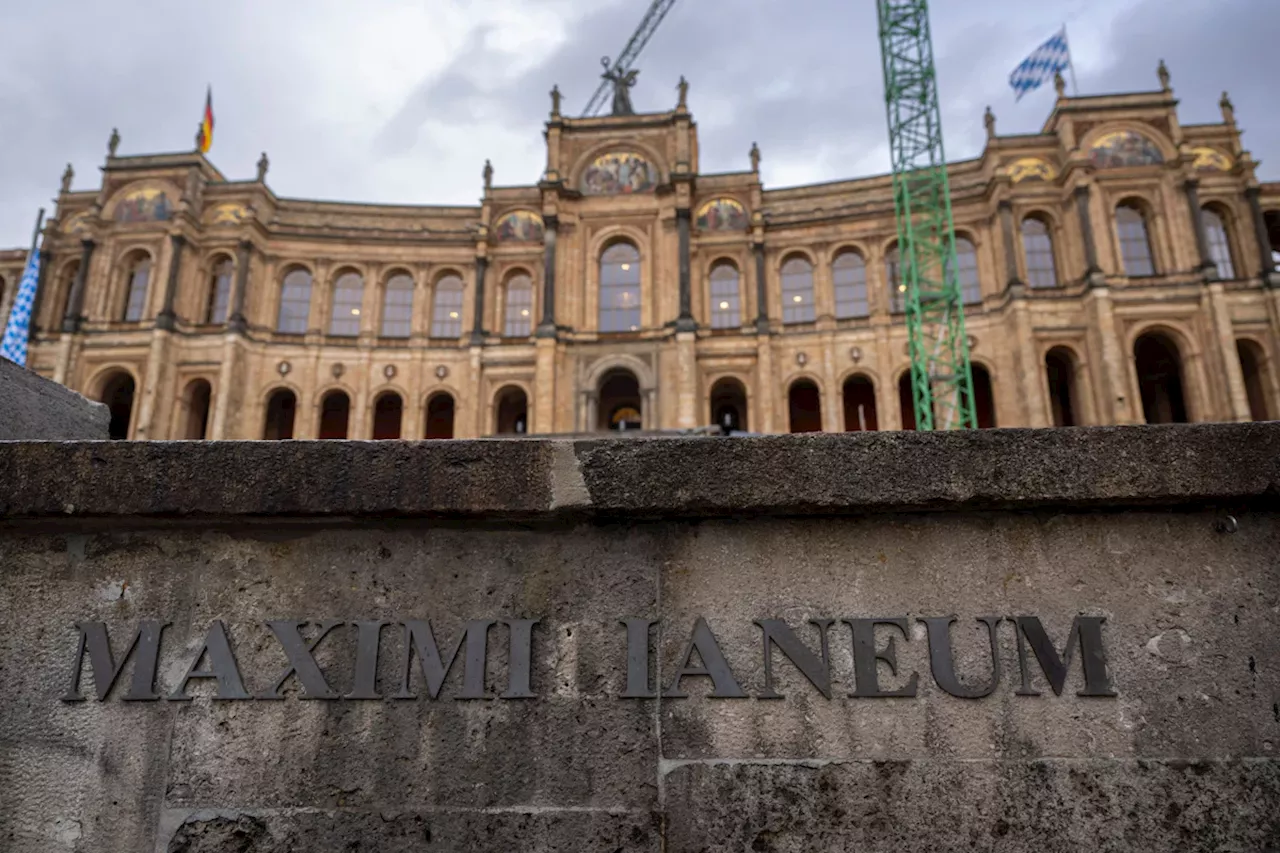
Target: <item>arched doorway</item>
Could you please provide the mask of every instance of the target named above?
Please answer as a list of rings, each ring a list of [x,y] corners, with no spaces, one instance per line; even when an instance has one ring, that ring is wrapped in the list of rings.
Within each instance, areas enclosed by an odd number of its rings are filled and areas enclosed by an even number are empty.
[[[709,396],[711,423],[727,433],[748,430],[747,422],[748,410],[746,390],[742,382],[735,378],[726,377],[720,379],[713,385]]]
[[[974,405],[978,429],[994,428],[997,424],[992,382],[990,374],[986,368],[978,364],[971,364],[971,372],[973,383]]]
[[[109,438],[113,440],[128,440],[135,392],[135,383],[133,377],[125,372],[121,371],[112,374],[103,381],[100,401],[108,406],[110,413]]]
[[[271,394],[267,402],[263,438],[267,440],[285,440],[293,438],[296,412],[296,396],[290,389],[278,389]]]
[[[426,425],[424,438],[429,439],[452,439],[454,434],[455,404],[454,398],[448,392],[438,392],[429,398],[426,408]]]
[[[1045,365],[1053,425],[1057,427],[1066,427],[1079,425],[1079,408],[1076,387],[1074,354],[1067,347],[1055,347],[1046,352]]]
[[[844,431],[874,431],[878,429],[875,394],[875,386],[871,379],[862,375],[854,375],[845,380],[842,391],[844,414]]]
[[[527,433],[528,421],[527,406],[527,397],[523,389],[515,386],[507,386],[498,393],[496,400],[496,434],[503,435],[522,435]]]
[[[1257,342],[1250,340],[1237,340],[1236,344],[1252,420],[1263,421],[1272,419],[1271,408],[1268,404],[1268,387],[1265,354]]]
[[[186,422],[183,428],[183,438],[190,440],[204,440],[207,435],[208,419],[211,401],[211,385],[206,379],[196,379],[188,384],[183,396],[183,400],[186,417]]]
[[[821,400],[819,389],[815,383],[808,379],[797,379],[790,387],[788,396],[789,400],[789,431],[793,433],[822,432]]]
[[[348,395],[340,390],[332,390],[323,397],[321,404],[319,439],[344,439],[348,437],[350,407],[350,401]]]
[[[1165,334],[1158,332],[1150,332],[1139,336],[1134,345],[1135,364],[1145,420],[1149,424],[1184,423],[1188,421],[1183,385],[1180,353],[1175,343]]]
[[[641,429],[643,425],[643,406],[639,384],[634,374],[626,370],[614,370],[604,376],[599,389],[598,419],[597,428],[603,430],[630,430]]]
[[[403,408],[403,401],[399,394],[393,391],[387,391],[380,395],[375,402],[372,429],[372,439],[377,440],[386,440],[399,439],[401,435]]]
[[[901,423],[904,430],[916,430],[917,428],[912,390],[910,369],[901,374],[898,385]]]

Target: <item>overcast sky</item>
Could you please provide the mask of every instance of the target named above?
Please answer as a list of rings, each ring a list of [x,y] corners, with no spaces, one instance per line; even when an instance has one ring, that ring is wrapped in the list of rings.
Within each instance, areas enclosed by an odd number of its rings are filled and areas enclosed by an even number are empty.
[[[4,5],[5,44],[0,50],[0,247],[27,246],[38,207],[51,207],[65,163],[75,165],[75,189],[95,188],[112,126],[120,128],[122,154],[190,149],[208,83],[212,83],[217,126],[211,160],[231,179],[250,178],[261,150],[271,157],[270,186],[283,196],[380,202],[470,204],[480,195],[482,161],[492,159],[497,185],[536,182],[546,157],[541,134],[553,82],[564,92],[566,113],[577,115],[599,82],[599,57],[620,51],[650,0],[224,0],[216,5],[150,0],[44,0]],[[633,98],[638,112],[670,109],[681,73],[690,81],[689,103],[700,132],[702,172],[744,169],[752,140],[760,143],[764,184],[772,187],[885,172],[888,158],[874,0],[680,0],[641,56]],[[1266,178],[1280,178],[1280,101],[1270,67],[1280,35],[1280,0],[984,0],[933,0],[932,19],[949,158],[969,158],[982,149],[982,108],[992,105],[1002,133],[1035,131],[1052,107],[1051,85],[1015,103],[1006,80],[1014,65],[1066,22],[1081,94],[1157,89],[1156,64],[1163,57],[1171,70],[1184,124],[1217,121],[1219,94],[1229,89],[1246,139]]]

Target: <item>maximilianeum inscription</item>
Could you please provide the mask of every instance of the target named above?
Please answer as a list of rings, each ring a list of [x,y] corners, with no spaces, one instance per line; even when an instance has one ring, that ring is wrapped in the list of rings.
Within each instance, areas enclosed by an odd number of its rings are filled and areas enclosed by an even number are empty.
[[[453,700],[538,700],[534,649],[543,619],[468,620],[450,641],[439,642],[431,620],[272,620],[252,625],[257,637],[233,636],[221,619],[210,623],[196,651],[185,657],[185,674],[169,685],[159,683],[161,652],[171,625],[161,620],[141,620],[131,631],[117,627],[113,639],[105,622],[87,621],[74,624],[79,638],[64,701],[187,701],[192,683],[210,683],[216,700],[283,700],[289,695],[312,700],[437,700],[452,675]],[[1005,682],[998,640],[1001,630],[1015,633],[1018,665],[1016,696],[1039,696],[1045,683],[1058,697],[1063,694],[1074,661],[1080,661],[1079,697],[1117,697],[1109,672],[1103,634],[1104,616],[1075,616],[1066,637],[1055,643],[1037,616],[978,616],[975,625],[986,640],[985,678],[959,677],[952,638],[957,616],[813,619],[800,631],[778,618],[755,619],[760,638],[759,654],[752,661],[729,661],[710,623],[699,616],[687,635],[675,639],[682,645],[673,670],[657,686],[654,659],[658,619],[628,618],[618,620],[626,655],[616,665],[626,673],[619,699],[687,699],[690,681],[705,678],[714,699],[784,699],[778,688],[778,666],[794,666],[813,690],[830,700],[840,695],[833,689],[832,642],[851,642],[852,673],[841,673],[841,682],[854,685],[848,697],[875,699],[917,696],[921,674],[899,666],[899,648],[910,641],[912,622],[924,625],[929,674],[943,693],[961,699],[980,699],[993,693]],[[257,643],[265,640],[277,643],[287,663],[280,671],[244,672],[233,641]],[[316,653],[342,631],[353,651],[342,684],[322,668]],[[739,676],[747,665],[758,667],[762,689],[749,694]],[[491,648],[502,641],[505,636],[504,672],[492,672]],[[394,661],[385,660],[386,637],[395,632],[399,640]],[[87,693],[86,672],[91,676],[92,690]]]

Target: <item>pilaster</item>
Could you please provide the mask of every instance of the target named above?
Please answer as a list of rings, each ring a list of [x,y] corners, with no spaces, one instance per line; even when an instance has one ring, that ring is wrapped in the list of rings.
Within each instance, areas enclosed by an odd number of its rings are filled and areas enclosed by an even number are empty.
[[[558,215],[544,215],[544,260],[542,306],[542,318],[536,330],[536,337],[555,339],[557,332],[555,317],[555,300],[556,282]]]
[[[161,307],[157,315],[155,325],[157,329],[171,331],[175,328],[176,318],[176,313],[174,309],[174,301],[180,275],[182,254],[187,241],[181,233],[173,233],[169,235],[170,241],[170,248],[167,272]]]
[[[691,331],[678,331],[676,337],[678,386],[676,390],[677,397],[676,416],[676,428],[689,429],[699,425],[697,414],[699,401],[696,350],[696,335]]]
[[[531,422],[529,429],[531,433],[551,433],[556,431],[555,416],[557,343],[553,337],[540,336],[535,341],[535,370],[533,398],[530,402]],[[588,429],[594,428],[589,424]]]
[[[138,440],[159,439],[165,437],[161,419],[157,417],[158,401],[162,388],[167,388],[169,376],[168,367],[170,360],[167,356],[172,332],[157,325],[153,330],[145,371],[141,379],[140,397],[137,407],[137,417],[133,437]],[[166,393],[166,400],[174,396]]]
[[[1220,355],[1219,360],[1224,368],[1227,381],[1225,390],[1229,406],[1230,419],[1246,423],[1252,419],[1230,314],[1230,307],[1227,302],[1224,286],[1220,281],[1212,281],[1207,286],[1214,341]]]
[[[1130,360],[1119,336],[1114,314],[1114,308],[1108,287],[1101,285],[1092,288],[1085,296],[1099,343],[1101,359],[1092,359],[1092,363],[1098,366],[1098,375],[1094,378],[1100,390],[1101,406],[1100,419],[1103,424],[1130,424],[1143,422],[1141,414],[1135,415],[1135,405],[1129,398],[1129,385],[1128,368]]]

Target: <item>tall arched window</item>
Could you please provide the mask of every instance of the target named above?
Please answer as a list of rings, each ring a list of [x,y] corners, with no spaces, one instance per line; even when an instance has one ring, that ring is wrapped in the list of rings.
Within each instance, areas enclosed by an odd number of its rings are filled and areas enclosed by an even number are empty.
[[[1158,331],[1143,333],[1135,342],[1134,349],[1135,369],[1137,373],[1144,416],[1148,424],[1184,423],[1189,421],[1182,379],[1182,365],[1181,354],[1175,342],[1165,334]]]
[[[346,439],[348,435],[350,400],[347,394],[340,390],[333,390],[325,394],[322,400],[318,435],[319,439]]]
[[[455,402],[452,396],[446,392],[437,392],[427,401],[425,439],[449,439],[453,437],[455,413]]]
[[[411,276],[406,273],[396,273],[387,280],[384,289],[380,333],[381,337],[396,338],[406,338],[410,336],[411,328],[414,282]]]
[[[793,256],[785,260],[781,268],[781,287],[783,306],[783,323],[787,324],[813,322],[815,318],[813,266],[805,257]]]
[[[742,323],[740,289],[740,278],[738,268],[731,261],[721,261],[712,268],[709,278],[709,292],[711,312],[711,328],[716,329],[739,328]]]
[[[51,318],[53,328],[59,328],[69,309],[73,286],[79,270],[80,263],[78,260],[70,263],[63,269],[62,274],[58,281],[58,292],[60,296],[57,306],[57,314]]]
[[[305,269],[297,268],[287,273],[283,279],[276,331],[283,333],[296,334],[305,334],[308,328],[312,281],[311,273]]]
[[[1214,262],[1218,277],[1225,280],[1235,279],[1235,274],[1233,259],[1228,231],[1224,219],[1220,213],[1211,207],[1204,207],[1201,212],[1210,260]]]
[[[296,413],[296,397],[293,391],[281,387],[270,395],[266,407],[263,438],[267,440],[285,440],[293,438]]]
[[[1058,283],[1053,243],[1049,226],[1042,218],[1030,216],[1022,220],[1022,239],[1029,285],[1034,288],[1056,287]]]
[[[895,244],[885,253],[885,273],[889,296],[890,309],[892,313],[902,313],[905,309],[906,285],[902,278],[900,258],[898,249]]]
[[[360,330],[360,317],[364,286],[362,275],[351,270],[340,275],[335,282],[329,330],[330,335],[353,337],[358,335]]]
[[[211,274],[209,294],[204,319],[206,323],[215,324],[226,323],[227,317],[234,266],[233,262],[228,258],[222,257],[214,262]]]
[[[608,247],[601,255],[599,274],[599,332],[637,332],[641,325],[641,261],[639,251],[631,243],[619,242]]]
[[[123,371],[119,371],[112,374],[103,381],[100,401],[108,406],[110,415],[109,428],[109,439],[114,440],[124,440],[128,438],[134,400],[135,382],[131,375]]]
[[[840,319],[866,317],[869,310],[865,261],[857,251],[846,251],[837,256],[832,266],[836,318]]]
[[[531,333],[533,306],[533,286],[529,275],[519,272],[509,277],[505,286],[504,299],[503,337],[526,337]]]
[[[123,316],[124,321],[135,322],[141,320],[145,309],[151,266],[150,256],[137,254],[127,268],[127,291]]]
[[[461,278],[452,273],[442,278],[436,283],[433,297],[430,335],[434,338],[456,338],[461,335],[464,288]]]
[[[955,240],[958,282],[960,286],[963,303],[968,304],[980,303],[982,299],[978,270],[978,262],[976,248],[972,241],[966,238],[957,236]]]
[[[1146,218],[1143,212],[1136,203],[1126,202],[1116,207],[1116,225],[1125,275],[1137,277],[1154,275],[1155,271]]]
[[[387,391],[380,395],[375,402],[372,429],[372,439],[377,440],[384,440],[397,439],[401,438],[401,426],[403,410],[403,401],[399,394],[392,391]]]

